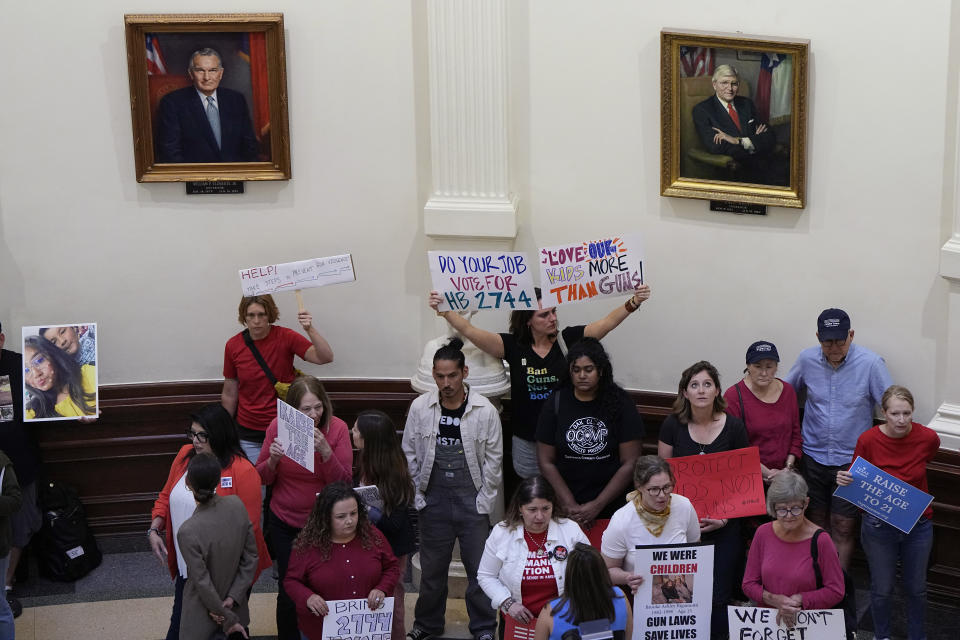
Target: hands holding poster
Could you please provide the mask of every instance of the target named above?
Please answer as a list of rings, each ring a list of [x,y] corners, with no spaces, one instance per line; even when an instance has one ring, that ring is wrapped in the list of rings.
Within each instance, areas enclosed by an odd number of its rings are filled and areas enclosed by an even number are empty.
[[[23,399],[24,421],[76,419],[92,422],[98,414],[98,394],[96,324],[90,323],[22,327],[23,379]],[[13,418],[11,410],[9,419]]]
[[[309,471],[314,472],[314,420],[307,415],[295,409],[278,398],[277,401],[278,431],[277,439],[280,443],[284,455]],[[270,447],[271,455],[275,454],[273,442]]]
[[[441,312],[450,310],[457,311],[466,311],[503,308],[523,310],[534,310],[539,308],[534,289],[529,260],[524,252],[469,252],[429,251],[428,256],[433,288],[445,298],[436,310]]]
[[[728,606],[728,614],[729,636],[731,640],[846,640],[845,620],[843,610],[800,610],[797,614],[796,624],[789,628],[777,622],[777,609],[758,607],[740,607]]]
[[[634,552],[634,572],[645,576],[634,597],[632,638],[642,640],[671,640],[676,639],[709,640],[712,605],[714,549],[713,545],[685,544],[657,546],[639,546]]]
[[[608,296],[617,296],[632,292],[636,287],[643,283],[643,257],[638,234],[626,235],[572,243],[540,249],[540,279],[544,307]]]
[[[672,458],[667,460],[673,470],[676,481],[674,492],[684,496],[691,501],[700,518],[725,519],[765,514],[766,510],[758,447],[751,447],[718,453]]]
[[[350,254],[318,258],[296,262],[268,265],[239,270],[239,274],[244,297],[267,294],[279,291],[318,287],[334,284],[354,281],[356,279]]]
[[[381,640],[390,636],[393,621],[394,597],[385,597],[383,603],[374,611],[370,609],[366,599],[340,600],[326,600],[329,612],[324,618],[322,636],[324,640]]]
[[[844,471],[838,474],[838,487],[834,494],[864,510],[872,515],[904,532],[909,533],[932,500],[932,496],[916,488],[889,474],[859,456],[846,473],[853,478],[849,484],[842,485]]]

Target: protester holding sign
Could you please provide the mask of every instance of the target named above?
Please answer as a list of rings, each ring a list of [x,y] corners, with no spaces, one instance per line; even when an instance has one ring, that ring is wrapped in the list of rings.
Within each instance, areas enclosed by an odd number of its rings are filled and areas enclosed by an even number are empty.
[[[238,311],[238,320],[246,329],[228,340],[225,347],[223,373],[225,379],[221,397],[221,404],[236,420],[240,433],[241,447],[251,462],[256,462],[264,440],[264,433],[271,421],[276,418],[277,383],[291,383],[296,373],[293,364],[294,355],[314,364],[324,364],[333,361],[333,353],[329,345],[312,324],[313,318],[309,311],[301,310],[298,314],[298,319],[309,340],[289,329],[274,325],[280,314],[272,296],[267,294],[241,298]]]
[[[679,457],[728,451],[749,447],[746,430],[741,419],[725,414],[726,402],[721,394],[720,377],[716,368],[707,361],[700,361],[685,369],[680,378],[677,398],[673,406],[673,413],[666,418],[660,430],[658,448],[659,455],[664,458]],[[714,569],[713,613],[711,626],[713,635],[725,635],[727,628],[727,606],[740,577],[742,549],[739,537],[740,524],[738,519],[700,517],[700,525],[703,542],[716,546]]]
[[[303,527],[314,504],[317,493],[330,483],[352,481],[352,450],[347,424],[333,415],[332,405],[320,381],[312,376],[301,376],[294,380],[288,391],[286,403],[314,419],[314,472],[309,471],[285,455],[283,445],[278,438],[278,421],[275,417],[265,432],[266,439],[259,456],[256,467],[264,484],[272,486],[272,495],[267,516],[267,525],[275,555],[280,584],[278,590],[276,615],[279,639],[284,640],[298,640],[296,609],[284,588],[284,577],[287,572],[293,542]]]
[[[805,517],[805,512],[809,503],[807,484],[798,473],[784,472],[776,476],[768,489],[766,501],[769,514],[777,520],[759,526],[750,549],[742,585],[744,593],[758,605],[778,609],[777,622],[792,628],[796,623],[798,612],[803,609],[833,609],[844,597],[844,578],[835,546],[829,535],[819,535],[816,542],[822,586],[818,586],[811,549],[811,541],[819,527]]]
[[[188,577],[187,566],[175,538],[180,526],[192,515],[196,507],[193,495],[186,487],[186,473],[189,462],[198,454],[211,454],[220,462],[221,472],[218,496],[237,495],[245,504],[257,544],[258,562],[257,576],[262,569],[272,566],[260,526],[261,504],[261,484],[259,476],[240,448],[235,425],[221,405],[214,403],[202,407],[190,416],[192,421],[186,433],[189,443],[182,447],[172,465],[166,481],[153,507],[151,527],[148,531],[148,537],[153,553],[163,562],[167,564],[172,578],[175,578],[175,594],[170,626],[166,638],[170,640],[177,640],[179,634],[184,585]],[[167,552],[171,548],[175,549],[173,555]]]
[[[632,613],[628,599],[620,588],[613,586],[599,551],[585,543],[577,543],[570,552],[567,561],[567,574],[563,596],[550,602],[540,613],[535,630],[535,640],[560,640],[584,622],[599,620],[609,621],[609,631],[622,632],[625,640],[630,640],[633,628]]]
[[[564,381],[543,408],[537,430],[539,463],[544,475],[556,491],[559,501],[571,518],[587,529],[592,529],[594,522],[600,520],[598,529],[588,532],[597,544],[607,521],[623,503],[623,496],[632,479],[634,464],[641,451],[641,442],[644,432],[643,423],[634,403],[624,389],[614,382],[611,361],[598,339],[587,337],[574,345],[567,354],[568,369]]]
[[[283,586],[295,603],[299,629],[308,640],[320,640],[323,636],[323,619],[330,612],[326,601],[366,599],[367,608],[374,611],[382,607],[387,593],[392,593],[399,577],[397,561],[382,533],[371,525],[357,493],[347,483],[335,483],[325,487],[321,492],[302,530],[296,539],[287,574]]]
[[[578,524],[564,517],[553,488],[542,476],[533,476],[522,481],[515,492],[507,509],[506,519],[494,527],[486,542],[478,571],[478,582],[491,601],[492,606],[523,626],[535,620],[545,605],[564,593],[566,561],[569,552],[577,542],[589,543]]]
[[[97,411],[97,383],[96,366],[88,364],[81,365],[71,356],[40,336],[26,336],[23,342],[24,368],[24,389],[26,396],[25,420],[94,416]]]
[[[729,388],[724,394],[727,413],[744,421],[750,445],[758,446],[764,483],[768,484],[777,474],[786,469],[793,469],[802,452],[801,427],[796,393],[791,385],[776,377],[779,360],[778,352],[774,344],[766,341],[756,341],[747,348],[745,376],[742,380]]]
[[[871,609],[876,638],[891,638],[891,613],[898,558],[901,563],[904,589],[907,601],[908,639],[913,640],[925,639],[926,578],[928,561],[932,545],[932,507],[928,506],[923,515],[907,534],[871,515],[864,512],[861,528],[861,543],[867,556],[871,577]],[[912,420],[914,400],[910,390],[898,385],[892,385],[884,392],[881,401],[885,422],[863,433],[857,441],[854,458],[861,457],[893,476],[918,489],[928,493],[926,466],[935,456],[941,444],[936,432]],[[837,484],[843,486],[849,485],[855,480],[848,471],[838,471]]]
[[[634,593],[644,579],[633,564],[631,551],[639,545],[662,545],[698,542],[701,536],[699,520],[691,502],[684,496],[672,493],[675,481],[670,465],[662,458],[652,455],[645,455],[637,459],[633,472],[634,490],[627,495],[628,503],[614,514],[603,536],[601,550],[613,584],[629,586]]]
[[[359,450],[358,465],[359,482],[363,485],[376,486],[383,508],[367,507],[368,515],[371,521],[385,536],[398,560],[399,574],[405,575],[408,555],[416,550],[416,536],[408,511],[413,505],[415,490],[394,422],[380,410],[365,410],[359,414],[351,431],[355,447]],[[405,633],[404,590],[402,580],[398,580],[394,592],[394,614],[391,638],[402,639]]]
[[[541,308],[535,311],[517,310],[510,312],[509,333],[492,333],[473,326],[467,318],[451,311],[438,312],[452,327],[484,352],[507,361],[510,366],[511,386],[511,412],[509,420],[512,432],[512,453],[514,470],[522,479],[539,474],[535,433],[541,408],[567,368],[565,357],[569,347],[585,337],[601,339],[618,326],[646,300],[650,297],[650,287],[641,283],[623,305],[619,305],[604,317],[587,325],[566,327],[559,332],[556,307]],[[436,311],[444,299],[437,291],[431,291],[429,305]],[[541,290],[536,288],[538,306],[541,302]]]

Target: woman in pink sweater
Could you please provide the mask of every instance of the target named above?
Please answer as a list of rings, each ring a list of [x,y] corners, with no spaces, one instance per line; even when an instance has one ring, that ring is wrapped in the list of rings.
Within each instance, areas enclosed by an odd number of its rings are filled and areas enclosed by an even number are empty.
[[[809,502],[807,484],[801,476],[791,471],[784,471],[776,475],[767,491],[766,500],[768,513],[777,519],[758,528],[749,551],[742,587],[745,595],[758,605],[778,609],[777,620],[789,627],[795,626],[797,613],[802,609],[833,609],[844,597],[844,580],[837,552],[829,535],[821,534],[816,540],[823,585],[818,587],[811,551],[811,540],[820,528],[804,516]]]
[[[348,427],[344,421],[334,416],[331,403],[320,381],[312,376],[301,376],[290,385],[286,400],[288,404],[314,419],[314,472],[309,471],[284,454],[284,448],[278,437],[278,426],[276,417],[269,425],[256,467],[264,483],[272,486],[272,497],[269,505],[268,526],[276,559],[279,582],[276,615],[279,640],[300,640],[295,607],[283,587],[293,542],[304,526],[316,500],[316,496],[327,484],[352,481],[352,448]]]

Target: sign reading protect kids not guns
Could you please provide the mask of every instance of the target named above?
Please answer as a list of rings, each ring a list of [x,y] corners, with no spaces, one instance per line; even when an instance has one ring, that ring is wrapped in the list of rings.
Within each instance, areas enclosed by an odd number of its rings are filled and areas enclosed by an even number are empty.
[[[545,307],[609,296],[619,296],[633,291],[635,287],[643,283],[643,258],[639,236],[635,233],[567,244],[540,249],[540,280],[543,297],[542,303]]]
[[[302,261],[254,267],[238,270],[244,297],[268,294],[280,291],[309,288],[354,281],[356,279],[350,254],[310,259]]]
[[[428,258],[433,286],[444,298],[437,311],[467,311],[506,308],[512,310],[529,310],[539,308],[535,294],[530,264],[527,254],[520,252],[470,252],[428,251]]]

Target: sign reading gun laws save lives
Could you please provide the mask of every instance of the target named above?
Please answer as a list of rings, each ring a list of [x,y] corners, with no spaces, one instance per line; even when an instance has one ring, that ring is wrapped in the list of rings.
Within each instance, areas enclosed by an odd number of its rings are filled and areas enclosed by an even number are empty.
[[[633,291],[635,287],[643,283],[643,258],[639,234],[630,234],[578,242],[540,249],[540,280],[544,307],[608,296],[619,296]]]
[[[437,311],[466,311],[504,308],[526,310],[538,308],[529,260],[526,254],[521,252],[469,252],[429,251],[428,258],[433,286],[444,298]]]
[[[633,573],[645,576],[634,597],[632,638],[639,640],[708,640],[710,635],[713,583],[714,546],[693,543],[656,546],[638,546],[633,552]]]
[[[342,255],[310,259],[302,261],[262,266],[239,270],[240,281],[244,296],[253,296],[273,293],[280,291],[317,287],[353,281],[356,279],[350,253]]]

